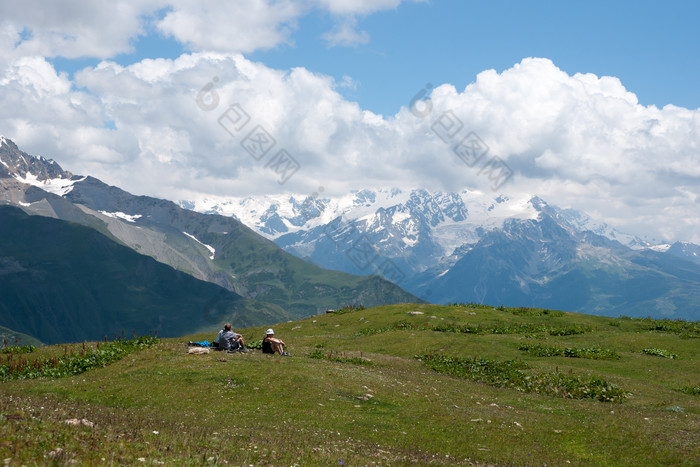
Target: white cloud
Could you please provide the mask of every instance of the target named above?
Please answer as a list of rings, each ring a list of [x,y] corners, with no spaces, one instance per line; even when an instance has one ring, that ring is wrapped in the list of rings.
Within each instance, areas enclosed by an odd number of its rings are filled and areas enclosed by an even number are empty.
[[[199,193],[224,196],[274,193],[286,190],[309,194],[324,185],[327,194],[343,194],[354,188],[395,186],[455,190],[467,187],[489,190],[492,183],[481,170],[488,157],[498,155],[514,170],[514,178],[500,189],[513,195],[537,194],[553,204],[584,210],[630,232],[700,242],[698,199],[700,194],[700,110],[641,105],[617,78],[582,74],[568,75],[546,59],[526,59],[501,73],[487,69],[462,91],[447,83],[431,91],[432,113],[419,118],[406,107],[390,118],[376,115],[345,99],[336,90],[352,81],[337,81],[302,68],[274,70],[231,51],[254,50],[290,41],[297,18],[315,8],[328,11],[341,26],[327,37],[347,46],[367,38],[357,31],[354,18],[399,6],[399,0],[369,2],[292,0],[228,2],[218,11],[209,3],[115,1],[85,2],[24,2],[21,8],[0,4],[0,107],[0,132],[31,153],[53,157],[75,173],[91,174],[129,190],[174,199]],[[74,81],[56,71],[44,57],[110,57],[127,51],[156,11],[165,11],[153,25],[199,51],[173,59],[144,60],[124,68],[108,60],[75,74]],[[448,110],[463,124],[463,136],[472,130],[489,146],[488,156],[470,168],[451,150],[459,140],[442,141],[431,127]],[[240,142],[255,125],[261,125],[276,141],[276,147],[258,161],[245,152]],[[279,149],[284,149],[302,165],[283,187],[267,164]],[[232,136],[216,121],[230,105],[237,103],[250,117],[249,126]],[[217,108],[207,111],[197,106],[196,95],[210,81],[219,99]],[[104,127],[106,121],[114,122],[115,130]]]
[[[337,15],[353,15],[360,14],[365,15],[380,11],[397,8],[404,0],[315,0],[318,5],[326,9],[331,13]],[[414,2],[424,2],[428,0],[410,0]]]
[[[176,0],[171,2],[171,9],[157,25],[159,30],[174,37],[179,41],[186,44],[194,50],[203,50],[225,52],[251,52],[258,49],[271,48],[288,41],[290,32],[295,28],[295,21],[304,11],[303,2],[288,0],[240,0],[229,2],[223,2],[216,0],[203,0],[196,2],[185,0]]]
[[[369,34],[365,31],[356,31],[357,21],[354,16],[349,16],[338,23],[333,30],[323,34],[323,39],[327,41],[330,46],[355,46],[367,44],[370,39]]]
[[[27,0],[22,2],[0,2],[0,67],[7,58],[29,56],[78,58],[83,57],[107,59],[133,51],[133,43],[141,36],[148,33],[150,24],[166,36],[170,36],[195,51],[211,51],[229,53],[246,53],[261,49],[269,49],[291,41],[290,37],[300,17],[314,10],[331,13],[337,21],[336,27],[326,35],[334,45],[354,45],[368,42],[369,36],[365,31],[356,31],[356,16],[399,7],[403,0],[356,1],[336,0],[239,0],[227,2],[216,0],[61,0]]]
[[[34,55],[48,57],[61,56],[69,58],[87,57],[107,58],[132,50],[131,40],[144,32],[144,16],[152,13],[166,4],[161,0],[92,0],[87,2],[79,0],[63,0],[59,2],[48,0],[27,0],[20,2],[0,2],[0,27],[4,31],[4,35],[12,40],[12,53],[16,56],[30,56]],[[8,51],[8,44],[3,48]]]

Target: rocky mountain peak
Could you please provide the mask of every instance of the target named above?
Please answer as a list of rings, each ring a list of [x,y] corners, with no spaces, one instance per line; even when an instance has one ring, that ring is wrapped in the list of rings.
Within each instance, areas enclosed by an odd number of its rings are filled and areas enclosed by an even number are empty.
[[[73,174],[62,169],[54,160],[41,157],[32,156],[20,150],[13,141],[3,136],[0,136],[0,176],[11,177],[24,181],[34,181],[43,182],[54,179],[64,179],[68,180],[72,178]]]

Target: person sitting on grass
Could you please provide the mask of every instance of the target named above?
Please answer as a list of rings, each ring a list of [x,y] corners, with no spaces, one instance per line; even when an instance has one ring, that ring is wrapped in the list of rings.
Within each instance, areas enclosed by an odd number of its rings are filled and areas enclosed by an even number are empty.
[[[217,334],[218,349],[224,351],[238,351],[246,353],[249,351],[245,347],[244,339],[242,335],[232,331],[232,326],[230,323],[226,323],[223,329]]]
[[[278,352],[281,356],[291,356],[288,352],[284,350],[285,343],[281,340],[274,337],[274,333],[273,329],[267,329],[265,338],[263,339],[262,348],[263,353],[273,354]]]

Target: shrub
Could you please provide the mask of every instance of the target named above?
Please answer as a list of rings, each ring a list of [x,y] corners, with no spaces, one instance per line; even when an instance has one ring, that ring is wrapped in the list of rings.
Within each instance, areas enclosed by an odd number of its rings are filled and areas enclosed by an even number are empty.
[[[31,353],[35,351],[36,347],[32,345],[26,345],[22,346],[7,346],[2,349],[2,353],[8,354],[12,354]]]
[[[258,340],[246,343],[246,345],[245,346],[250,349],[262,349],[263,339],[259,339],[261,340]]]
[[[700,337],[700,322],[696,322],[677,320],[671,320],[665,319],[661,320],[651,319],[648,318],[643,320],[649,323],[648,327],[645,329],[651,331],[673,333],[678,335],[683,338],[696,338]]]
[[[696,396],[700,396],[700,386],[686,386],[684,387],[678,388],[677,390],[684,393]]]
[[[649,355],[662,357],[665,358],[675,359],[679,358],[679,355],[672,352],[664,349],[654,348],[646,348],[642,350],[642,353]]]
[[[344,306],[340,309],[331,311],[327,311],[327,313],[334,314],[343,314],[355,311],[358,311],[365,310],[365,307],[362,305],[356,305],[352,304],[354,305],[346,305]]]
[[[461,302],[456,302],[452,303],[448,303],[448,306],[456,307],[461,308],[471,308],[488,309],[492,308],[491,306],[480,304],[473,302],[467,302],[469,303]]]
[[[598,359],[613,360],[621,359],[619,355],[611,349],[602,348],[597,346],[586,348],[574,348],[570,347],[562,348],[550,346],[545,346],[538,344],[523,344],[519,346],[519,350],[528,352],[534,355],[542,357],[562,356],[572,358]]]
[[[465,324],[448,323],[444,324],[430,325],[426,324],[421,327],[404,320],[382,328],[378,328],[370,327],[364,328],[357,332],[354,336],[367,336],[395,330],[430,330],[440,332],[446,332],[472,334],[524,334],[528,335],[543,334],[548,334],[552,336],[564,336],[587,333],[593,331],[590,327],[579,325],[557,326],[550,326],[543,324],[526,323],[522,324],[503,323],[490,326],[484,326]]]
[[[120,340],[110,343],[98,344],[94,350],[87,349],[84,343],[79,355],[65,355],[61,357],[55,357],[35,360],[31,362],[21,357],[13,359],[11,354],[6,363],[0,365],[0,381],[4,381],[20,379],[32,379],[42,377],[62,377],[79,374],[94,368],[101,367],[120,359],[134,351],[149,347],[158,342],[157,338],[148,336],[127,340]]]
[[[564,312],[557,310],[552,310],[536,308],[521,307],[517,308],[513,308],[506,310],[515,315],[522,316],[546,316],[559,317],[564,315]]]
[[[325,352],[319,349],[315,349],[308,354],[306,355],[310,358],[318,359],[322,359],[326,358],[326,356]]]
[[[475,334],[528,334],[545,333],[554,336],[564,336],[568,335],[581,334],[593,331],[588,327],[580,325],[556,326],[548,326],[544,324],[524,323],[526,324],[516,324],[504,323],[486,327],[482,326],[465,324],[466,325],[459,325],[454,324],[442,324],[433,326],[431,329],[439,332],[449,332]]]
[[[367,336],[386,332],[394,330],[412,330],[417,329],[417,326],[409,322],[403,320],[390,325],[383,328],[376,328],[370,327],[364,328],[359,331],[354,335],[358,336]]]
[[[483,359],[466,359],[454,357],[431,355],[416,356],[426,365],[435,371],[480,382],[499,387],[511,388],[526,392],[532,392],[573,399],[591,399],[606,402],[621,402],[631,394],[597,377],[585,377],[563,374],[559,372],[541,373],[533,375],[528,375],[519,370],[528,367],[524,363],[516,360],[502,361]]]

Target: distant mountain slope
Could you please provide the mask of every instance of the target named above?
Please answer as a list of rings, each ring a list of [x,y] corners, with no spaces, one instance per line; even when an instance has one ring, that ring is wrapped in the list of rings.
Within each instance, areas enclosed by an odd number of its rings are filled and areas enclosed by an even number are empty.
[[[669,254],[683,258],[694,262],[700,265],[700,245],[696,245],[691,243],[685,242],[675,242],[665,251]]]
[[[35,338],[26,334],[20,333],[4,327],[0,325],[0,348],[3,348],[5,345],[10,346],[20,346],[31,345],[38,346],[42,345],[42,342]]]
[[[248,300],[216,285],[196,279],[118,244],[96,231],[80,225],[41,216],[31,216],[14,207],[0,205],[0,325],[37,338],[46,343],[51,343],[101,339],[107,334],[135,331],[140,334],[156,331],[162,336],[174,336],[197,330],[217,331],[223,321],[232,321],[239,327],[287,320],[291,316],[278,306]]]
[[[336,271],[328,271],[296,258],[231,217],[202,214],[184,209],[169,201],[143,196],[136,196],[91,177],[79,177],[62,170],[54,161],[35,157],[20,151],[12,141],[3,138],[0,142],[0,165],[8,176],[0,179],[0,202],[18,206],[30,213],[76,222],[94,229],[138,252],[200,279],[216,284],[247,298],[273,303],[285,309],[294,317],[306,317],[327,309],[350,304],[376,305],[404,302],[415,302],[421,300],[388,281],[378,276],[358,276]]]
[[[430,272],[414,277],[408,289],[418,289],[440,297],[443,302],[473,302],[514,306],[544,307],[599,315],[642,317],[650,316],[696,320],[700,318],[700,268],[696,263],[651,250],[632,250],[616,242],[589,232],[579,233],[568,231],[549,215],[544,214],[537,220],[514,220],[507,222],[503,229],[490,232],[464,252],[460,259],[442,275]]]
[[[419,189],[406,192],[397,189],[361,190],[340,198],[277,196],[224,200],[203,200],[180,203],[186,206],[207,212],[219,212],[237,216],[290,252],[320,266],[353,273],[372,272],[384,274],[381,263],[389,259],[395,266],[390,277],[408,291],[435,303],[472,302],[500,305],[541,307],[600,314],[700,319],[700,246],[681,242],[670,245],[651,245],[636,237],[622,233],[577,211],[552,206],[537,196],[512,200],[505,196],[464,190],[458,193],[437,193]],[[379,260],[368,266],[354,261],[348,253],[359,243],[370,244]]]

